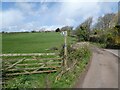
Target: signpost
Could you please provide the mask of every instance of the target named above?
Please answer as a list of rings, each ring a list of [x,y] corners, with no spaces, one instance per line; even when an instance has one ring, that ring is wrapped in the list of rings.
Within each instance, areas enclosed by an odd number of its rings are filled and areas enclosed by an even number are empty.
[[[67,67],[67,31],[62,31],[62,35],[64,36],[64,65],[66,69]]]

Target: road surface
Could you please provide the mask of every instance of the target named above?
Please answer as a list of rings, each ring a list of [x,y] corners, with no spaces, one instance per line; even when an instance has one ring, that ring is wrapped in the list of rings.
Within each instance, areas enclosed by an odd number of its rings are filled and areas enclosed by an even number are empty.
[[[83,81],[78,87],[79,88],[118,88],[118,57],[105,50],[100,49],[93,47],[92,46],[93,55],[92,59],[91,64],[85,77]]]
[[[109,49],[103,49],[105,50],[111,53],[112,53],[117,56],[120,57],[119,53],[120,51],[119,50]]]

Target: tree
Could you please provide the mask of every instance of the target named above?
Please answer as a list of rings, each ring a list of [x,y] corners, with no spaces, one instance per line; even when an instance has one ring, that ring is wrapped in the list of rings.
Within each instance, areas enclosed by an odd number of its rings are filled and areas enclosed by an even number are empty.
[[[34,33],[37,31],[34,30],[30,32]]]
[[[61,28],[61,31],[67,31],[69,37],[70,35],[71,37],[71,32],[73,28],[72,26],[65,26]]]
[[[59,32],[60,32],[60,29],[58,28],[54,31]]]
[[[113,48],[114,47],[119,47],[120,43],[120,32],[119,17],[118,16],[120,15],[120,11],[117,12],[119,13],[110,13],[106,14],[102,17],[99,17],[97,22],[94,27],[94,30],[97,30],[97,35],[100,37],[101,41],[107,45],[107,47]],[[98,32],[99,30],[99,34]]]
[[[115,18],[116,14],[112,13],[109,13],[105,14],[105,15],[98,18],[97,23],[94,25],[94,29],[98,30],[100,32],[99,35],[101,37],[100,40],[104,43],[106,43],[107,37],[108,35],[110,37],[112,35],[108,34],[110,31],[115,25],[116,19]]]
[[[118,20],[119,16],[118,17],[119,13],[116,13],[113,18],[110,22],[110,27],[112,28],[116,26],[117,25],[119,21],[118,22],[119,18]]]
[[[5,31],[2,31],[2,33],[5,33]]]
[[[87,41],[89,40],[90,33],[90,29],[92,22],[92,17],[90,17],[87,19],[76,28],[76,34],[79,42],[80,41],[82,40],[83,42],[84,40]]]
[[[95,26],[93,26],[97,29],[104,30],[108,29],[112,27],[111,22],[115,16],[115,14],[113,13],[107,13],[109,14],[105,14],[103,17],[99,17],[97,22]]]

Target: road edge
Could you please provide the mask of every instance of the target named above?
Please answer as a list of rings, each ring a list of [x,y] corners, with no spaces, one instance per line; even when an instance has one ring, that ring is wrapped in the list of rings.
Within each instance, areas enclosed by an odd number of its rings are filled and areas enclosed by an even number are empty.
[[[120,53],[120,50],[118,50],[118,56],[115,54],[111,52],[104,49],[103,50],[109,53],[118,58],[118,90],[120,90],[120,55],[119,57]]]
[[[93,51],[91,49],[91,54],[88,64],[86,65],[85,70],[83,70],[80,74],[80,75],[77,80],[73,86],[73,88],[82,88],[82,85],[86,75],[87,75],[89,68],[91,65],[92,60],[93,56]]]

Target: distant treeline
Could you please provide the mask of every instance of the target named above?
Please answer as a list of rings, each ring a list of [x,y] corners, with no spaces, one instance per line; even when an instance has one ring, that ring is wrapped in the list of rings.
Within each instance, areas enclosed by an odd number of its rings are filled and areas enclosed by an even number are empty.
[[[3,31],[0,33],[35,33],[48,32],[56,32],[54,31],[30,31],[18,32],[7,32]]]

